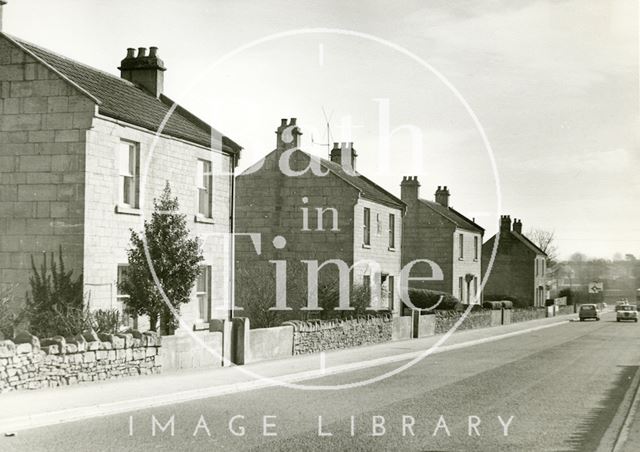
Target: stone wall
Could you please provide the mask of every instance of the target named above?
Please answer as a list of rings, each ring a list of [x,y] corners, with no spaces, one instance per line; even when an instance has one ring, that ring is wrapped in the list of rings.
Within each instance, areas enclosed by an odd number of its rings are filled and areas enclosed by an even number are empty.
[[[511,322],[513,323],[533,320],[547,317],[546,308],[514,308],[512,312]]]
[[[492,315],[490,310],[484,310],[483,311],[471,312],[467,315],[463,322],[459,325],[456,331],[471,329],[483,328],[492,326]],[[463,316],[464,312],[451,311],[436,311],[435,334],[443,334],[449,331],[462,316]]]
[[[249,330],[249,343],[245,353],[245,364],[247,363],[271,359],[277,359],[291,357],[293,353],[293,328],[290,326],[277,327]]]
[[[69,385],[77,383],[103,380],[122,377],[157,373],[161,370],[157,360],[160,347],[160,338],[154,332],[132,332],[113,335],[96,335],[93,331],[65,339],[60,336],[41,340],[27,333],[19,333],[13,341],[8,340],[0,341],[0,393],[22,389],[36,389]]]
[[[318,320],[306,321],[291,321],[284,324],[292,326],[294,331],[293,336],[293,355],[321,352],[321,351],[348,348],[373,344],[392,340],[392,317],[389,315],[376,317],[370,316],[356,319],[325,321]]]

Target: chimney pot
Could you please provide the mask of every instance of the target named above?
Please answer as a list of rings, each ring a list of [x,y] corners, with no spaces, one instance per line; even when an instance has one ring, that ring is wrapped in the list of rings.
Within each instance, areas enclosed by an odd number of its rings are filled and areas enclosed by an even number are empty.
[[[296,125],[297,119],[298,118],[291,118],[290,121],[290,125]]]
[[[412,203],[417,201],[419,194],[419,190],[420,184],[417,176],[404,176],[401,185],[401,197],[402,201],[408,204]]]
[[[281,121],[281,127],[282,127],[287,125],[287,120],[286,118],[282,118]]]
[[[141,87],[155,97],[159,97],[163,93],[164,73],[166,69],[162,60],[157,55],[158,47],[152,47],[150,56],[146,58],[146,48],[139,46],[137,56],[134,55],[136,49],[130,48],[127,49],[127,56],[122,60],[119,68],[121,71],[121,77]]]
[[[339,149],[340,147],[340,146],[339,142],[334,142],[333,145],[333,149]]]
[[[289,123],[287,123],[287,119],[281,119],[281,125],[276,129],[277,141],[276,149],[282,151],[293,148],[300,148],[302,131],[296,126],[296,118],[291,118]]]
[[[447,188],[447,186],[438,186],[438,188],[435,194],[435,201],[439,204],[445,207],[449,207],[449,198],[450,194]]]

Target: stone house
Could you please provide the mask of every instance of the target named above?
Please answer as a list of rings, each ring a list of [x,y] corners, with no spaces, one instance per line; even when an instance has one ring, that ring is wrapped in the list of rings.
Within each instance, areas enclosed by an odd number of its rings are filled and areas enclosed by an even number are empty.
[[[276,148],[255,165],[236,177],[237,192],[235,216],[237,233],[259,234],[261,241],[260,255],[247,237],[236,237],[236,286],[242,286],[262,268],[271,274],[275,273],[274,260],[286,261],[289,274],[296,274],[295,286],[304,287],[304,305],[306,305],[308,290],[307,267],[302,261],[315,260],[320,268],[318,272],[320,283],[338,284],[338,267],[332,263],[322,264],[330,260],[340,260],[349,267],[354,267],[347,277],[350,286],[361,285],[371,287],[373,294],[378,294],[377,307],[399,312],[395,288],[401,267],[402,222],[405,206],[403,202],[355,170],[356,153],[352,143],[334,143],[329,160],[313,156],[300,149],[301,132],[294,119],[283,119],[276,132],[277,140]],[[242,305],[252,301],[237,298],[237,304]]]
[[[501,218],[498,244],[493,265],[489,269],[489,265],[494,249],[494,245],[497,235],[493,236],[483,244],[482,262],[483,266],[483,274],[488,274],[488,278],[484,288],[485,297],[508,296],[517,298],[519,304],[539,307],[544,306],[547,297],[546,280],[546,253],[522,234],[522,221],[515,218],[512,225],[510,216],[504,214]]]
[[[42,252],[57,252],[61,245],[66,267],[83,276],[85,292],[91,309],[121,307],[127,296],[118,292],[117,281],[125,276],[130,229],[141,229],[143,219],[149,217],[153,209],[152,199],[158,196],[168,180],[184,214],[188,215],[190,231],[204,241],[204,262],[192,302],[183,307],[182,313],[186,322],[205,321],[216,315],[226,317],[232,293],[229,269],[232,263],[229,233],[231,228],[233,177],[241,147],[171,100],[163,92],[165,66],[156,48],[129,49],[120,66],[120,77],[90,67],[0,32],[0,282],[17,288],[16,293],[22,297],[28,289],[32,255],[39,263]]]
[[[442,278],[438,279],[431,264],[419,262],[412,266],[410,278],[437,278],[434,280],[410,281],[409,287],[434,290],[450,293],[465,304],[480,303],[475,297],[479,292],[481,280],[481,264],[483,228],[453,208],[449,204],[450,193],[447,186],[439,186],[435,194],[435,201],[426,200],[419,197],[420,184],[417,177],[403,177],[401,185],[401,199],[408,206],[403,222],[402,264],[405,268],[409,263],[419,260],[429,260],[438,266],[442,272]]]

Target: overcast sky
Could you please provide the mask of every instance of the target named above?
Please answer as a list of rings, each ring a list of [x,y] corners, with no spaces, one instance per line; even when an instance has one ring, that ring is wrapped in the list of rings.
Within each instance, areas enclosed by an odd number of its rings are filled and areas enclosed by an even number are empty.
[[[532,227],[554,231],[563,258],[576,251],[611,258],[615,252],[640,254],[640,192],[638,6],[634,0],[500,1],[398,1],[338,1],[98,0],[10,0],[5,9],[5,31],[75,59],[115,74],[127,47],[156,46],[168,69],[165,75],[165,92],[246,148],[241,163],[242,170],[275,147],[274,131],[282,117],[296,117],[303,128],[305,150],[325,156],[326,135],[322,109],[331,115],[332,141],[353,140],[359,156],[357,169],[397,195],[402,175],[419,175],[422,197],[431,199],[437,185],[450,186],[451,204],[487,229],[485,240],[494,234],[498,223],[496,185],[488,153],[468,112],[442,80],[397,49],[405,49],[433,66],[463,96],[481,123],[494,150],[501,188],[502,212],[522,219],[524,231]],[[217,59],[251,41],[290,30],[318,27],[357,31],[394,44],[396,49],[362,37],[331,33],[302,33],[258,44],[216,65]],[[388,103],[391,129],[409,124],[391,137],[390,165],[380,164],[380,107]],[[411,151],[416,129],[420,131],[422,163]],[[349,132],[341,125],[348,117],[354,126]]]

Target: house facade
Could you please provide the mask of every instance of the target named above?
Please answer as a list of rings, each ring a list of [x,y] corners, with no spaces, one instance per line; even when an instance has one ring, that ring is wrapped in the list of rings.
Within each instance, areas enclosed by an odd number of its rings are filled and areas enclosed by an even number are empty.
[[[188,216],[190,232],[203,240],[204,264],[192,301],[182,308],[183,320],[194,323],[218,316],[226,317],[232,294],[228,268],[232,266],[230,247],[233,175],[241,147],[163,95],[164,65],[155,48],[129,49],[120,66],[121,77],[103,72],[0,32],[0,82],[2,98],[0,114],[0,283],[14,287],[19,298],[28,291],[32,256],[38,266],[43,252],[56,252],[61,246],[66,267],[83,276],[85,295],[91,309],[122,308],[127,296],[118,291],[117,281],[126,276],[127,251],[131,229],[141,230],[144,218],[150,218],[154,198],[159,196],[168,181],[182,211]]]
[[[515,297],[521,304],[540,307],[544,305],[547,298],[546,277],[546,264],[547,254],[522,234],[522,221],[515,218],[512,225],[510,216],[504,214],[501,218],[498,245],[492,265],[488,267],[494,252],[496,236],[492,237],[483,244],[483,271],[488,277],[484,290],[485,296],[506,296]]]
[[[401,197],[407,208],[403,223],[402,263],[404,267],[415,261],[429,260],[442,271],[442,278],[438,278],[433,265],[425,262],[417,262],[412,266],[410,278],[435,278],[431,280],[410,280],[409,287],[434,290],[450,293],[464,303],[469,304],[482,302],[478,297],[481,278],[482,238],[485,230],[473,221],[454,209],[449,204],[450,193],[448,187],[438,187],[435,196],[435,202],[419,198],[420,184],[417,177],[403,177],[401,185]]]
[[[355,171],[356,153],[351,143],[334,144],[329,161],[312,156],[300,149],[300,132],[295,119],[283,120],[276,132],[277,147],[261,161],[237,177],[236,217],[236,233],[259,235],[261,243],[260,255],[247,237],[236,237],[236,286],[241,286],[257,272],[257,267],[273,269],[272,260],[285,261],[290,274],[296,274],[295,285],[308,288],[308,261],[316,261],[319,268],[319,281],[335,285],[339,280],[337,260],[352,268],[348,276],[350,286],[363,285],[370,287],[374,293],[380,293],[377,307],[399,312],[395,288],[401,265],[402,221],[405,206],[402,201]],[[238,306],[252,301],[237,299]]]

